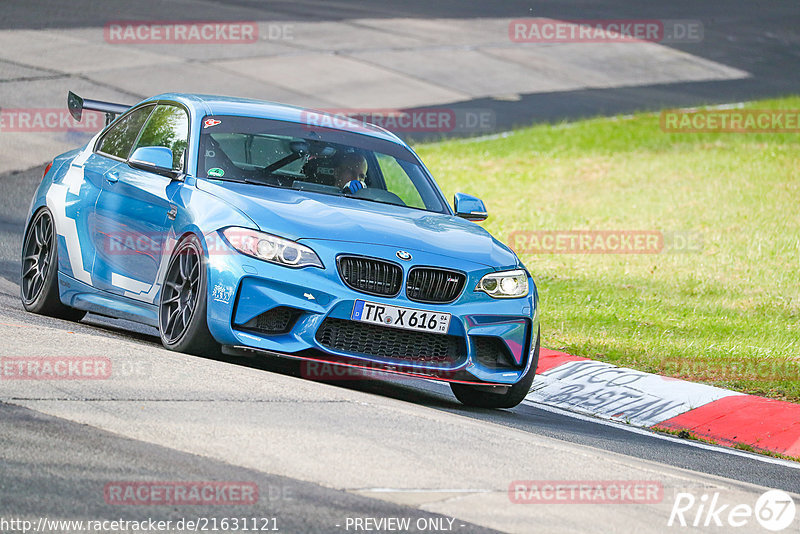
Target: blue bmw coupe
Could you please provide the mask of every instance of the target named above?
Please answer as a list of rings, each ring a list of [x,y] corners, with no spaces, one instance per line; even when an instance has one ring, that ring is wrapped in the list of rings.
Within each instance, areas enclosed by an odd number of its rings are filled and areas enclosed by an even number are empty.
[[[78,320],[87,312],[136,321],[158,328],[165,348],[190,353],[259,354],[292,358],[314,364],[446,381],[462,404],[503,409],[521,403],[532,385],[539,354],[538,294],[532,278],[515,254],[474,222],[487,218],[483,201],[458,192],[451,209],[429,171],[406,143],[382,128],[345,117],[261,101],[188,94],[161,94],[131,106],[83,99],[70,92],[67,106],[78,121],[86,109],[106,113],[106,127],[85,146],[58,156],[46,168],[31,205],[24,236],[20,286],[23,306],[31,312]]]

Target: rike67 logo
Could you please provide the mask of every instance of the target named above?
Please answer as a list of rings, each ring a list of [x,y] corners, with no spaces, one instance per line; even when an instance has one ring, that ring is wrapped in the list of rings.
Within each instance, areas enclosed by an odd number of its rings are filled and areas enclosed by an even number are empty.
[[[710,495],[705,493],[698,498],[690,493],[677,493],[667,525],[671,527],[723,527],[730,528],[751,527],[755,526],[753,519],[764,529],[774,532],[783,531],[792,525],[796,514],[796,506],[791,496],[782,490],[769,490],[759,497],[753,507],[747,504],[723,502],[718,491]]]

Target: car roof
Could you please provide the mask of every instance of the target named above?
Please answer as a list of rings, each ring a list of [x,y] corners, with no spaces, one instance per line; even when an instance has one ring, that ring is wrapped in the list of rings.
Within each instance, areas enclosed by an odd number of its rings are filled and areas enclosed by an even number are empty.
[[[164,93],[150,98],[145,101],[166,100],[173,100],[195,109],[199,115],[223,115],[246,116],[277,120],[303,124],[308,122],[312,113],[316,117],[322,116],[332,118],[336,115],[336,121],[323,122],[323,126],[338,130],[351,132],[385,140],[407,147],[406,143],[390,132],[376,125],[349,118],[343,121],[343,116],[317,109],[300,107],[291,105],[253,99],[200,94],[178,93]]]

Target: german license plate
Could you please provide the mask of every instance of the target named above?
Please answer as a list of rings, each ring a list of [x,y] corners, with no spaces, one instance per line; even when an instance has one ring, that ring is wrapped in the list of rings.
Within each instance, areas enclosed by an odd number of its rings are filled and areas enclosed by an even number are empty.
[[[451,314],[447,313],[414,309],[381,304],[356,299],[351,316],[352,320],[404,329],[444,334],[448,332]]]

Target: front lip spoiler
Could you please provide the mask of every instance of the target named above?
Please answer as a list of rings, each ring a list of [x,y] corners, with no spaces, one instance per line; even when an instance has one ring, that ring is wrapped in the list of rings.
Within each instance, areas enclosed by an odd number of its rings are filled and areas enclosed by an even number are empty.
[[[247,353],[251,352],[283,358],[320,363],[365,370],[375,372],[382,372],[389,373],[421,379],[433,380],[448,383],[454,383],[481,386],[490,386],[509,387],[514,384],[508,384],[478,381],[470,381],[445,378],[431,374],[416,373],[408,371],[403,371],[396,369],[392,369],[393,365],[387,364],[362,365],[355,363],[329,360],[296,354],[284,353],[246,346],[240,345],[226,346],[223,346],[223,353],[230,355],[239,355],[243,352]]]

